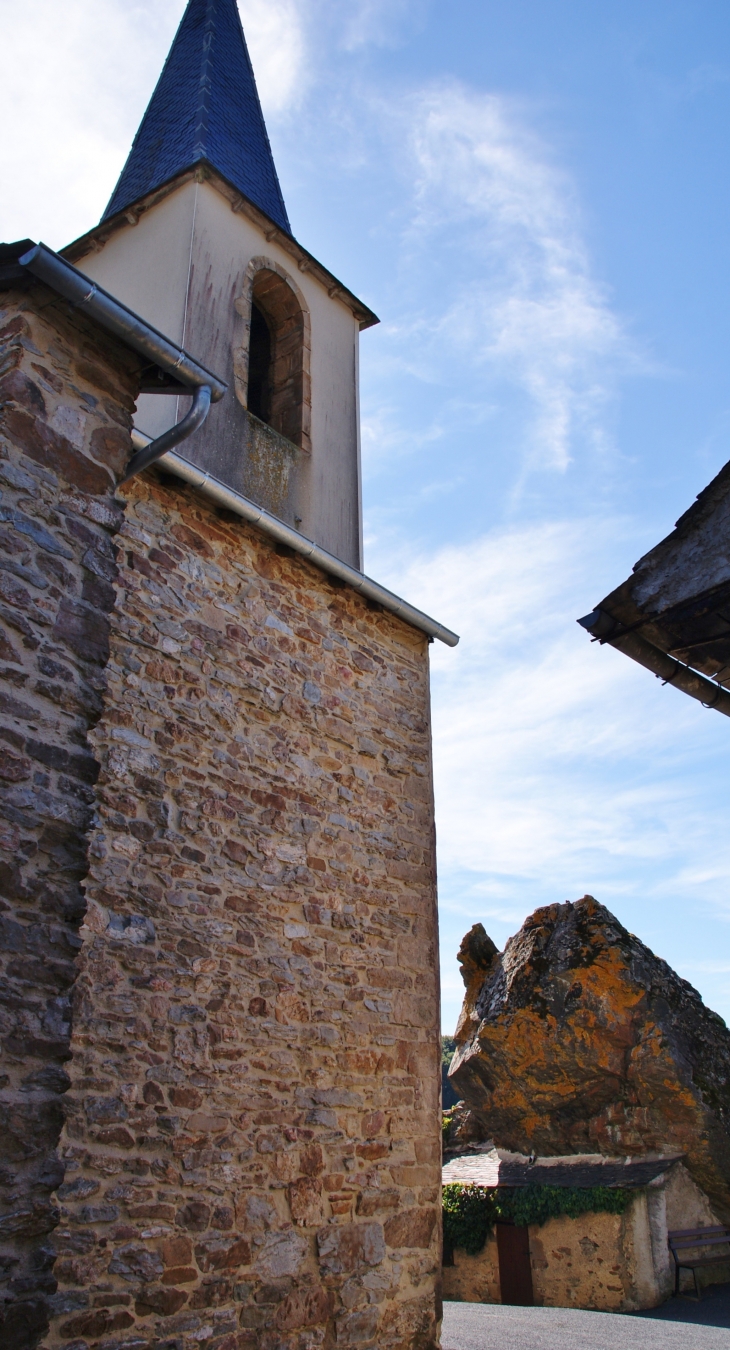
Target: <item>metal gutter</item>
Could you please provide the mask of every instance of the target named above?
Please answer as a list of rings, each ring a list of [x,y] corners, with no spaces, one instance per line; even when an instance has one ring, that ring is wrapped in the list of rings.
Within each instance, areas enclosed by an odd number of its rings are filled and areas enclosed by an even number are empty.
[[[665,684],[671,684],[703,704],[707,708],[713,708],[730,718],[730,693],[719,685],[666,653],[635,631],[624,629],[618,621],[599,608],[577,621],[582,626],[598,641],[611,645],[649,670]]]
[[[268,512],[172,450],[158,460],[158,466],[174,474],[201,491],[218,506],[230,510],[327,573],[346,583],[370,600],[380,605],[414,627],[453,648],[460,640],[456,634],[361,572],[350,566]],[[149,438],[139,431],[133,431],[132,438],[136,451],[142,451],[150,444]]]
[[[217,403],[227,391],[227,384],[195,360],[186,352],[43,244],[36,244],[17,260],[22,267],[86,313],[102,327],[116,336],[157,367],[169,378],[170,384],[160,380],[157,385],[143,385],[144,392],[192,392],[204,386],[210,388],[210,400]]]

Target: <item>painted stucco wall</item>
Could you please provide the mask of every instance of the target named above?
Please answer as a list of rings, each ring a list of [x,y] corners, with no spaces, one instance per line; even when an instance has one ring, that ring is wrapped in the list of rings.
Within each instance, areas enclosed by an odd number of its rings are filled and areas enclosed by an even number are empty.
[[[296,260],[244,214],[233,210],[229,200],[209,182],[187,182],[141,215],[137,224],[115,231],[98,252],[89,252],[75,264],[152,323],[185,345],[197,358],[230,383],[231,395],[211,409],[207,424],[185,447],[186,456],[207,467],[212,456],[219,464],[222,450],[227,454],[226,482],[244,493],[247,486],[245,466],[246,415],[235,395],[234,352],[247,341],[245,306],[236,306],[242,297],[247,269],[252,259],[269,259],[300,293],[309,316],[311,335],[311,365],[308,392],[311,399],[311,452],[298,455],[297,491],[282,516],[310,537],[352,565],[361,566],[358,359],[359,325],[348,305],[330,294],[318,277],[297,267]],[[175,420],[176,400],[141,396],[136,423],[150,435],[157,435]]]

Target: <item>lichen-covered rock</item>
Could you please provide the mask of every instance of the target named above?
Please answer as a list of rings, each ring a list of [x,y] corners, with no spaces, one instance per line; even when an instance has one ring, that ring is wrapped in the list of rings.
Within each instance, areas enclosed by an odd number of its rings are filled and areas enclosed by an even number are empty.
[[[730,1221],[730,1033],[721,1018],[704,1006],[701,996],[589,895],[580,901],[538,909],[499,954],[478,924],[465,937],[459,955],[467,991],[456,1035],[457,1047],[449,1077],[471,1111],[467,1133],[528,1154],[675,1152],[685,1154],[688,1168],[723,1220]]]

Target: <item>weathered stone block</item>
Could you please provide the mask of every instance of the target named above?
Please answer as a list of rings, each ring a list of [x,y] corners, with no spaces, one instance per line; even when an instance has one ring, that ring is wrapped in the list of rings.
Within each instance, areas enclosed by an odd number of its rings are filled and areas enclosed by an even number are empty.
[[[360,1273],[365,1266],[375,1266],[381,1263],[385,1256],[385,1246],[382,1227],[378,1222],[345,1224],[321,1229],[317,1235],[317,1242],[320,1267],[329,1274]]]
[[[456,1036],[458,1045],[449,1075],[471,1111],[463,1130],[516,1151],[554,1155],[585,1152],[610,1154],[675,1153],[686,1154],[687,1166],[719,1215],[730,1220],[730,1033],[719,1016],[705,1008],[700,995],[617,921],[604,907],[588,896],[577,902],[537,909],[500,955],[479,924],[465,937],[460,954],[467,990]]]

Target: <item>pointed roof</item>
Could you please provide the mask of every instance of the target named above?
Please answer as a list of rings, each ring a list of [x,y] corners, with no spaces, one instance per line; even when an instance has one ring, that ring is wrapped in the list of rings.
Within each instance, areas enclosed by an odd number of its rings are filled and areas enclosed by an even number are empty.
[[[287,233],[291,231],[273,159],[237,7],[236,0],[189,0],[162,72],[136,136],[127,161],[102,220],[119,213],[183,171],[204,160]]]

